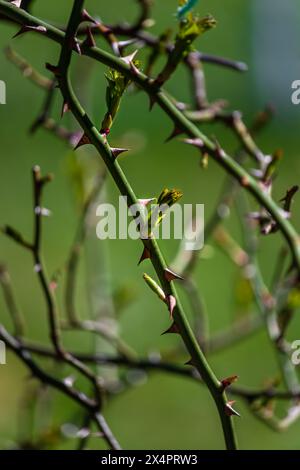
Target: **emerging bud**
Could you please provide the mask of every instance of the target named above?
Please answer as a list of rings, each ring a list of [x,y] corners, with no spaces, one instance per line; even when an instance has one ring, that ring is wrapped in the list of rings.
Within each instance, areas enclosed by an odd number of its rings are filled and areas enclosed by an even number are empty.
[[[93,36],[91,29],[92,28],[87,28],[87,35],[83,43],[82,44],[82,48],[89,48],[96,47],[96,43]]]
[[[151,257],[151,255],[149,249],[146,247],[144,247],[144,249],[140,259],[138,263],[139,266],[145,259],[150,259]]]
[[[97,21],[88,13],[86,9],[83,9],[82,14],[82,21],[85,21],[93,23],[97,25],[98,23],[98,21]]]
[[[64,114],[70,111],[70,109],[69,104],[65,101],[64,100],[62,107],[61,116],[62,118]]]
[[[86,134],[83,134],[80,138],[75,147],[74,146],[74,150],[76,150],[82,146],[86,145],[91,144],[90,140]]]

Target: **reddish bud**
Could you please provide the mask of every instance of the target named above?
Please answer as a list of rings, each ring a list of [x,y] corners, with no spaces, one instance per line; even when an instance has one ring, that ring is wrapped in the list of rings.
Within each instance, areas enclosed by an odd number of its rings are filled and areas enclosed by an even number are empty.
[[[86,9],[85,8],[82,12],[81,17],[82,15],[82,21],[86,21],[96,24],[98,24],[98,21],[97,21],[88,13]]]
[[[189,145],[191,145],[201,149],[202,148],[204,147],[204,142],[199,138],[192,139],[190,138],[186,138],[188,139],[184,139],[183,142]]]

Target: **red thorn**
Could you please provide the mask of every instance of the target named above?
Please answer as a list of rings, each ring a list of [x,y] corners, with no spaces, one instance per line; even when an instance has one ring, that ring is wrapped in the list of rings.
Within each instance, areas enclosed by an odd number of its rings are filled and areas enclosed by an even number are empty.
[[[101,129],[100,132],[101,135],[107,137],[110,133],[110,129],[108,128],[104,129]]]
[[[157,199],[153,198],[149,198],[147,199],[138,199],[138,203],[143,206],[145,207],[146,206]]]
[[[91,28],[88,27],[87,30],[87,35],[83,43],[82,42],[82,47],[91,48],[96,46],[96,42],[95,41],[92,33]]]
[[[232,375],[234,376],[231,376],[222,380],[221,379],[221,383],[224,389],[225,389],[230,386],[230,385],[238,380],[238,376],[236,375]]]
[[[98,21],[97,21],[88,13],[86,9],[83,9],[82,13],[81,17],[82,15],[82,21],[86,21],[96,24],[98,24]]]
[[[56,77],[59,77],[60,75],[60,71],[58,66],[51,65],[50,63],[46,63],[46,69],[53,73]]]
[[[168,334],[180,334],[179,328],[178,327],[174,321],[171,326],[165,331],[161,334],[163,335]]]
[[[184,278],[179,275],[168,268],[165,268],[164,273],[164,275],[167,281],[170,282],[177,279],[178,280],[184,280]]]
[[[152,95],[149,95],[149,111],[153,111],[152,110],[156,102],[156,97]]]
[[[144,249],[140,259],[138,263],[139,266],[144,260],[149,259],[151,258],[151,254],[148,248],[146,247],[144,247]]]
[[[114,159],[115,159],[120,155],[123,153],[128,151],[130,149],[120,148],[112,148],[110,149],[113,155]]]
[[[176,126],[170,135],[165,141],[165,143],[167,143],[173,139],[174,138],[184,133],[182,132],[184,131],[182,131],[178,128]]]
[[[75,50],[80,56],[81,54],[81,49],[77,38],[75,37],[71,37],[69,41],[68,46],[70,50]]]
[[[14,35],[12,39],[13,39],[27,32],[34,31],[43,33],[47,32],[47,29],[43,26],[36,26],[23,25],[19,31]]]
[[[53,280],[52,280],[49,285],[50,290],[53,292],[57,289],[58,286],[57,281]]]
[[[90,140],[86,134],[83,134],[75,147],[74,150],[76,150],[82,146],[85,145],[91,144]]]
[[[236,416],[240,417],[241,415],[231,406],[236,402],[234,401],[228,401],[225,405],[225,412],[227,416]]]
[[[62,118],[64,114],[70,110],[69,104],[66,102],[64,102],[62,107],[61,116]]]
[[[176,303],[176,298],[171,294],[166,296],[166,301],[170,314],[171,318],[173,318],[173,312],[177,302]]]

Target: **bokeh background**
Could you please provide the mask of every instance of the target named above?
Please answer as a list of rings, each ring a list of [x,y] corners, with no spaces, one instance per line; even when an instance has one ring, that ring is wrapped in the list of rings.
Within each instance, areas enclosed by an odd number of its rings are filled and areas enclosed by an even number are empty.
[[[300,180],[299,149],[300,108],[291,104],[291,82],[300,78],[299,1],[295,0],[226,0],[200,0],[198,10],[203,14],[212,13],[218,21],[218,27],[197,42],[198,50],[245,61],[249,67],[248,73],[240,73],[210,65],[205,66],[209,100],[227,99],[233,109],[241,109],[247,122],[269,102],[277,109],[275,119],[258,140],[267,154],[282,147],[284,156],[274,190],[275,199],[282,197],[286,189]],[[0,224],[11,224],[30,238],[32,230],[32,206],[31,167],[38,163],[44,172],[52,172],[56,178],[46,190],[45,205],[54,213],[45,223],[43,250],[49,274],[62,267],[74,236],[79,213],[70,175],[74,155],[64,143],[42,130],[33,137],[28,135],[28,129],[40,110],[44,95],[11,64],[0,53],[0,79],[7,83],[7,104],[0,107]],[[125,449],[223,449],[223,440],[216,411],[207,391],[191,381],[157,373],[147,377],[140,374],[138,384],[115,396],[107,405],[104,414]],[[120,162],[139,197],[157,196],[163,187],[177,187],[183,190],[185,203],[204,203],[207,218],[215,206],[224,176],[222,171],[211,161],[207,171],[202,171],[194,152],[178,142],[162,143],[171,130],[168,120],[158,108],[149,113],[147,97],[140,93],[127,93],[111,136],[111,141],[116,147],[128,142],[133,150]],[[169,325],[164,308],[144,284],[142,277],[143,271],[152,272],[148,265],[137,268],[136,263],[140,255],[140,244],[133,241],[97,242],[94,231],[87,243],[80,269],[77,303],[83,319],[101,302],[101,281],[104,269],[110,271],[110,290],[115,291],[125,286],[133,301],[119,318],[121,336],[141,355],[166,351],[177,343],[178,339],[161,337],[160,333]],[[198,265],[195,277],[209,313],[209,326],[212,333],[226,327],[241,313],[235,296],[239,273],[226,257],[211,243],[210,256]],[[26,318],[27,333],[30,338],[42,342],[48,342],[45,306],[38,287],[30,256],[12,242],[1,236],[0,241],[0,261],[7,263],[19,304]],[[265,334],[263,330],[242,343],[210,357],[210,362],[220,378],[237,373],[241,384],[259,387],[278,375],[274,353]],[[27,372],[12,355],[8,354],[7,365],[0,367],[0,448],[11,446],[24,425],[24,388],[32,387]],[[236,405],[242,416],[236,423],[241,449],[299,449],[300,421],[283,434],[277,434],[255,419],[239,399]],[[74,65],[75,82],[80,85],[83,77],[89,80],[82,96],[93,117],[99,122],[105,109],[104,74],[106,69],[99,64],[91,66],[87,59]],[[11,42],[12,46],[44,74],[44,62],[56,63],[60,48],[45,39],[26,35]],[[89,1],[85,2],[91,14],[97,14],[106,22],[134,19],[137,5],[131,0]],[[37,15],[60,24],[65,23],[72,1],[45,1],[35,1],[33,12]],[[54,394],[51,424],[55,427],[67,422],[81,422],[77,407],[58,394]],[[152,15],[156,21],[152,32],[159,32],[168,26],[177,27],[174,15],[177,0],[156,0]],[[260,257],[265,275],[268,280],[274,267],[275,255],[281,245],[280,234],[260,241]],[[183,67],[168,85],[169,90],[182,101],[189,100],[188,75]],[[90,351],[95,347],[95,340],[86,334],[64,333],[66,346],[77,350]],[[238,147],[236,141],[223,126],[204,126],[203,130],[210,135],[214,134],[230,153]],[[15,31],[13,27],[0,23],[0,48],[4,49]],[[179,245],[173,241],[160,243],[168,260],[172,260]],[[299,320],[295,316],[288,333],[290,339],[300,339]],[[117,202],[118,193],[109,179],[105,196],[109,202]],[[240,235],[240,227],[234,213],[226,224],[238,239]],[[7,328],[11,328],[9,317],[1,297],[0,302],[1,320]],[[294,205],[294,224],[299,227],[299,202]],[[93,152],[79,152],[81,159],[94,161]],[[76,440],[68,439],[58,446],[73,449]],[[71,117],[65,116],[64,125],[77,129]],[[60,100],[58,96],[53,115],[59,120]],[[99,441],[93,438],[89,446],[99,448]],[[87,269],[92,270],[94,277],[87,281]],[[62,300],[63,279],[57,293]],[[107,345],[98,341],[97,347],[104,350]],[[103,40],[99,39],[99,45],[106,47]],[[92,287],[92,296],[86,294]],[[184,303],[188,306],[183,292]]]

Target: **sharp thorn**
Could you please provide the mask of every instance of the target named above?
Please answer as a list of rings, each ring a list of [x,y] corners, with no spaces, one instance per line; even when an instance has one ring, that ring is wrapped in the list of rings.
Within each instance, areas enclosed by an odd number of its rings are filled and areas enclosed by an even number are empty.
[[[120,148],[112,148],[110,149],[115,160],[119,155],[121,155],[123,153],[128,151],[130,149]]]
[[[172,294],[168,294],[166,298],[166,301],[171,318],[173,318],[173,312],[177,302],[176,303],[176,299]]]

